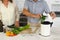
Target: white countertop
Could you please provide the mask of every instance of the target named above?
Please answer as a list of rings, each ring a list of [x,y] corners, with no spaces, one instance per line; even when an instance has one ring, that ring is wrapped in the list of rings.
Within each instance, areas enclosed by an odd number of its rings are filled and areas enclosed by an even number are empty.
[[[53,27],[52,29],[51,27],[51,35],[47,37],[41,36],[42,35],[32,34],[21,34],[23,35],[20,34],[16,36],[12,37],[9,37],[4,34],[5,33],[0,33],[0,40],[60,40],[60,28],[59,30],[60,27],[56,28],[57,27]]]
[[[60,40],[60,31],[59,22],[58,24],[56,23],[58,25],[55,25],[56,27],[52,27],[51,30],[51,35],[47,37],[41,36],[42,35],[32,34],[28,35],[30,34],[21,34],[23,35],[20,34],[16,36],[12,37],[9,37],[4,34],[5,33],[0,33],[0,40]],[[60,21],[59,19],[58,21],[55,22],[57,22]],[[54,26],[54,25],[53,25],[53,26]]]

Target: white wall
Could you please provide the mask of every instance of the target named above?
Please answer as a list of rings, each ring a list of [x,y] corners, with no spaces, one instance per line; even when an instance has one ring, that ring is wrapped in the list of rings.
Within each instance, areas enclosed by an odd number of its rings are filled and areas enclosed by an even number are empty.
[[[25,0],[13,0],[16,2],[20,12],[21,10],[22,12],[22,8],[23,10]]]
[[[49,6],[51,11],[56,11],[60,12],[60,0],[46,0]]]

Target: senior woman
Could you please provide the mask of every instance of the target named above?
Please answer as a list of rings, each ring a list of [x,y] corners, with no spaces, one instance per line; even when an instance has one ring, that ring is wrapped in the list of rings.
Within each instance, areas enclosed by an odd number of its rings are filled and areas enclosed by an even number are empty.
[[[0,16],[1,14],[0,20],[4,23],[2,24],[12,28],[13,25],[17,26],[18,28],[19,24],[19,18],[18,9],[15,4],[14,4],[12,0],[1,0],[0,7]]]

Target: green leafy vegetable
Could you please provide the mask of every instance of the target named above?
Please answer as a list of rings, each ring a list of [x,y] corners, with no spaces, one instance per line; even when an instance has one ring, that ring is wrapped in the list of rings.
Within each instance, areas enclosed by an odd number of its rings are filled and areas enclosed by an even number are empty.
[[[27,29],[31,26],[29,25],[25,25],[27,26],[16,28],[18,27],[14,27],[12,30],[12,31],[14,34],[18,34],[22,31]]]
[[[46,18],[47,17],[43,15],[41,18],[41,23],[44,22],[44,21]]]

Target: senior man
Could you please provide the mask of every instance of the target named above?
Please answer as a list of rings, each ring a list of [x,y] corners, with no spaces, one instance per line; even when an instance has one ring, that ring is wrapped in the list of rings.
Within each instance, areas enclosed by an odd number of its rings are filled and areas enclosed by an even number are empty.
[[[44,0],[26,0],[25,3],[23,11],[23,15],[24,13],[27,17],[28,15],[28,22],[33,26],[31,27],[35,26],[33,27],[38,27],[38,26],[40,19],[41,18],[43,13],[46,12],[44,13],[49,13],[53,19],[56,17],[55,13],[49,10],[49,8],[47,4]]]

